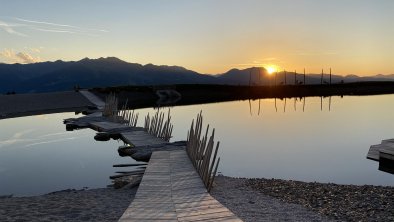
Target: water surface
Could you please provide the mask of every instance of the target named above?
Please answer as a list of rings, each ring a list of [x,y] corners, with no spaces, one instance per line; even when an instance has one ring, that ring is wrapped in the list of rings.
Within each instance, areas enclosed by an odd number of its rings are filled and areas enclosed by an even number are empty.
[[[250,101],[238,101],[186,106],[172,107],[171,111],[174,128],[172,141],[185,140],[192,119],[202,110],[204,118],[204,126],[208,123],[216,129],[216,140],[220,140],[220,152],[221,160],[219,171],[225,175],[239,177],[259,177],[351,184],[394,185],[394,175],[379,171],[377,162],[365,159],[370,145],[380,143],[382,139],[394,138],[394,95],[357,97],[306,98],[305,103],[300,99],[266,99]],[[108,176],[113,175],[116,170],[112,165],[122,163],[135,163],[130,157],[118,157],[117,149],[123,142],[114,141],[98,142],[93,139],[95,131],[89,129],[67,132],[62,121],[66,118],[75,117],[74,113],[61,113],[0,120],[0,195],[13,194],[19,196],[37,195],[59,190],[74,188],[74,189],[104,187],[110,183]],[[151,108],[137,110],[140,117],[138,123],[140,127],[143,123],[143,118],[148,112],[152,114],[155,110]]]
[[[336,97],[328,98],[312,97],[306,98],[305,105],[302,100],[288,99],[284,100],[276,99],[266,99],[251,101],[236,101],[210,104],[173,107],[171,111],[174,125],[174,140],[184,140],[192,119],[202,110],[205,124],[210,123],[216,130],[216,139],[220,141],[220,149],[221,163],[219,169],[225,175],[239,177],[253,177],[276,178],[308,181],[329,182],[343,184],[353,184],[394,185],[394,175],[379,171],[377,162],[365,159],[370,145],[380,143],[382,139],[394,138],[394,95],[381,95],[377,96],[347,97]],[[148,112],[153,112],[152,108],[139,111],[141,116]]]
[[[42,115],[0,120],[0,195],[13,194],[17,196],[24,196],[37,195],[65,189],[81,189],[85,187],[91,188],[104,187],[112,182],[107,178],[117,170],[111,165],[122,163],[134,163],[135,161],[128,157],[122,158],[118,156],[117,148],[124,143],[112,140],[108,142],[98,142],[93,139],[95,131],[89,129],[67,132],[63,123],[63,119],[76,116],[72,113]]]

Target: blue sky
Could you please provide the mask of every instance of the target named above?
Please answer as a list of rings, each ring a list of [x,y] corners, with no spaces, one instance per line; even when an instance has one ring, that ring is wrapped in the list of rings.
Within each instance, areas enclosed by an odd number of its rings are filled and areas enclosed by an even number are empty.
[[[183,0],[155,1],[104,1],[100,0],[68,1],[42,1],[0,0],[0,62],[8,63],[65,60],[77,60],[87,57],[93,58],[115,56],[130,62],[178,65],[203,73],[215,74],[224,72],[231,68],[244,68],[252,66],[273,66],[277,68],[290,70],[306,68],[309,73],[332,67],[335,73],[369,75],[380,73],[386,74],[394,73],[394,0],[335,0],[329,1],[307,0],[237,0],[187,1]]]

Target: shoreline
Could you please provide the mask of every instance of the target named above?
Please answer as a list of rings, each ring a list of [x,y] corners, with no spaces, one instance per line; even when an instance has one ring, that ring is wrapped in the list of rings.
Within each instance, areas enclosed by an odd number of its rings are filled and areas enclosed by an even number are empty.
[[[235,178],[224,176],[217,176],[211,195],[244,221],[281,221],[285,220],[298,221],[394,221],[394,187],[390,187],[366,185],[362,186],[354,185],[341,185],[329,183],[303,182],[288,180],[257,178],[259,179]],[[53,192],[39,196],[25,197],[14,197],[0,199],[0,221],[117,221],[131,202],[138,188],[127,189],[99,188],[84,190],[66,190]]]

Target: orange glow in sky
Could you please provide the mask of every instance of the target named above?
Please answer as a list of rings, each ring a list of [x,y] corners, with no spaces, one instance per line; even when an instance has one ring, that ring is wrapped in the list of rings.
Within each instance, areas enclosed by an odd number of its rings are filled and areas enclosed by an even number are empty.
[[[267,67],[266,67],[268,74],[273,74],[276,70],[277,69],[273,66],[269,66]]]
[[[252,67],[264,67],[274,72],[268,65],[275,64],[276,70],[302,70],[306,68],[306,73],[320,73],[322,69],[327,70],[331,67],[339,75],[355,74],[362,76],[381,74],[394,74],[394,43],[393,38],[394,0],[365,0],[297,1],[291,0],[271,1],[251,0],[245,1],[211,0],[187,1],[182,0],[162,1],[80,1],[76,0],[60,1],[43,0],[39,1],[3,1],[0,10],[0,63],[29,63],[42,61],[71,60],[79,60],[85,57],[94,58],[113,56],[132,63],[181,66],[205,74],[222,74],[233,68],[244,69]]]

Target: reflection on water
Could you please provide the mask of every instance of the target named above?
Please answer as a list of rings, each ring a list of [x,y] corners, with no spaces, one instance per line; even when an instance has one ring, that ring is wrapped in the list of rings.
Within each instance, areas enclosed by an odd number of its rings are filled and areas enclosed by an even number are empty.
[[[378,163],[365,159],[370,145],[379,143],[383,139],[394,138],[394,95],[381,95],[379,96],[349,97],[317,97],[250,100],[175,107],[171,109],[174,127],[172,141],[185,140],[187,131],[192,120],[201,109],[203,113],[205,122],[216,128],[216,138],[220,143],[221,164],[219,170],[226,175],[240,177],[256,177],[289,179],[305,181],[333,182],[343,184],[357,184],[394,185],[394,175],[378,171]],[[134,162],[131,158],[122,158],[118,156],[116,149],[120,145],[117,141],[97,142],[93,139],[95,131],[88,129],[66,132],[62,119],[73,117],[73,113],[65,113],[0,120],[0,195],[13,194],[23,196],[40,194],[70,188],[80,189],[84,187],[103,187],[109,183],[108,176],[114,174],[113,164]],[[150,108],[137,110],[140,116],[154,110]],[[142,126],[142,118],[136,125]]]
[[[302,102],[302,111],[305,112],[306,97],[301,97],[299,98],[297,97],[292,98],[294,102],[293,108],[294,106],[294,111],[297,111],[297,103]],[[281,99],[274,98],[274,103],[275,111],[278,112],[277,100],[279,100],[283,101],[283,112],[286,112],[287,103],[287,99],[289,98],[279,98]],[[250,99],[248,100],[249,106],[249,111],[250,115],[253,115],[253,108],[251,100]],[[261,100],[263,99],[258,99],[258,110],[257,114],[258,116],[260,115],[261,107]],[[331,96],[329,96],[328,99],[328,111],[331,111]],[[320,110],[323,111],[323,97],[320,97]]]
[[[93,139],[95,132],[89,129],[67,132],[63,123],[63,119],[68,118],[75,117],[74,113],[57,114],[34,116],[0,120],[0,195],[13,194],[17,196],[26,196],[42,194],[54,191],[72,188],[77,189],[88,188],[104,187],[110,183],[109,176],[113,174],[115,170],[111,165],[122,163],[131,163],[136,162],[129,158],[122,158],[118,156],[117,147],[123,144],[116,141],[102,142],[97,142]]]
[[[186,129],[190,126],[191,120],[202,109],[205,122],[216,128],[216,139],[221,142],[220,149],[221,161],[220,170],[225,175],[241,177],[257,177],[289,179],[307,181],[332,182],[342,184],[361,184],[394,185],[394,175],[388,174],[378,170],[378,163],[365,158],[371,144],[379,143],[383,139],[394,138],[394,95],[382,95],[378,96],[348,97],[322,97],[294,98],[250,100],[175,107],[171,111],[174,125],[173,140],[184,140],[186,136]],[[152,109],[142,109],[137,111],[143,115]],[[290,104],[288,100],[294,100]]]

